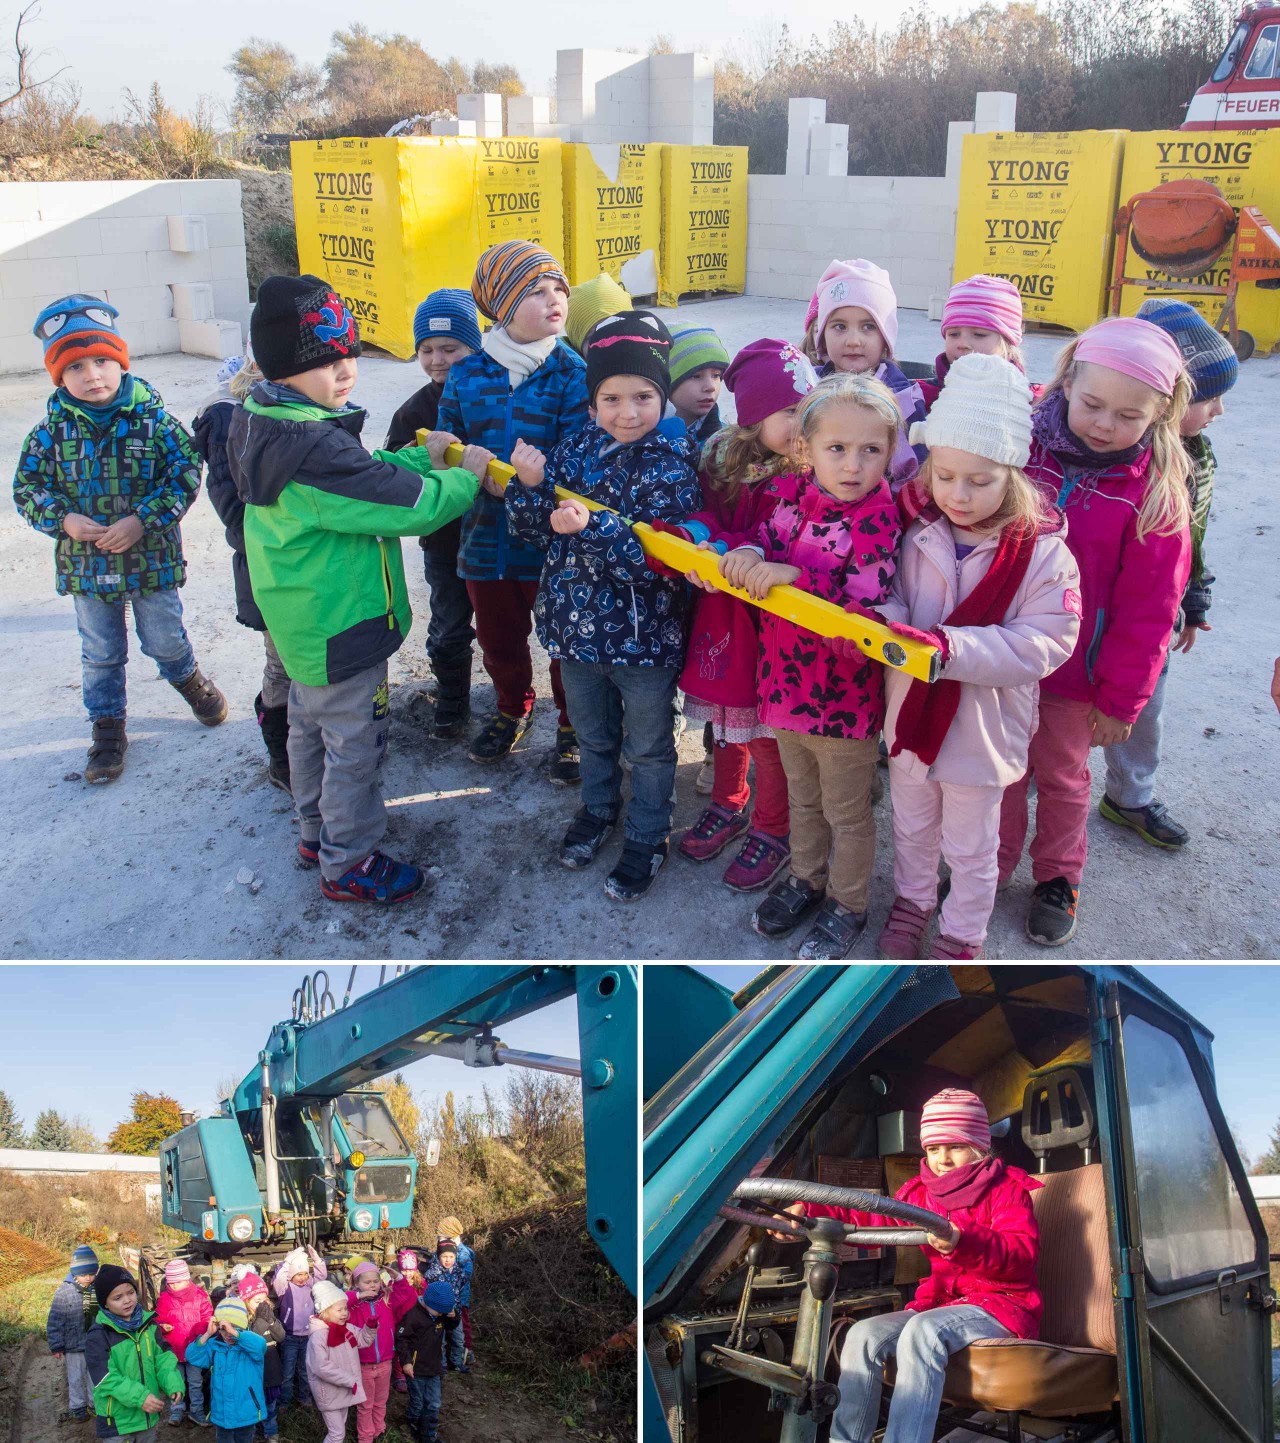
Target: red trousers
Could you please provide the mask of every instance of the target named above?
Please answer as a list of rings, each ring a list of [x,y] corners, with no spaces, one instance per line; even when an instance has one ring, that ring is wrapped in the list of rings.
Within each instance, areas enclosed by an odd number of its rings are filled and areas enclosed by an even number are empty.
[[[526,716],[534,704],[533,671],[529,640],[533,627],[533,608],[538,588],[537,581],[499,580],[466,580],[466,587],[475,614],[474,623],[485,669],[494,684],[499,710],[510,716]],[[570,726],[557,658],[550,662],[550,678],[553,697],[559,713],[559,726]]]
[[[790,825],[786,775],[781,762],[776,740],[771,737],[759,737],[748,743],[727,743],[713,748],[714,768],[713,802],[731,811],[739,811],[746,807],[751,797],[748,774],[751,763],[755,763],[755,806],[751,821],[753,829],[777,837],[787,837]]]
[[[470,1306],[462,1306],[460,1309],[464,1340],[464,1345],[467,1349],[471,1349],[472,1345],[472,1339],[470,1313]]]

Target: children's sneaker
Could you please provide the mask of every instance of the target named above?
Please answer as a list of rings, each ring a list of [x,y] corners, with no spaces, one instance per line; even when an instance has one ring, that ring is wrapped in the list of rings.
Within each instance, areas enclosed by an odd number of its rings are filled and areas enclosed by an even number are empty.
[[[620,858],[606,880],[605,893],[610,899],[620,902],[632,902],[643,896],[649,889],[667,858],[669,844],[664,842],[654,845],[627,839],[624,844]]]
[[[844,958],[862,934],[869,916],[867,912],[857,913],[839,903],[833,898],[827,897],[818,912],[815,922],[798,950],[797,957],[803,961],[830,961]]]
[[[180,1427],[185,1420],[186,1416],[185,1411],[181,1411],[173,1410],[169,1415],[166,1421],[169,1427]]]
[[[1168,850],[1181,849],[1189,839],[1189,831],[1170,817],[1163,803],[1153,802],[1144,807],[1126,808],[1119,806],[1105,793],[1099,805],[1099,813],[1106,820],[1134,831],[1145,841],[1153,846]]]
[[[549,770],[550,779],[554,784],[563,786],[576,785],[581,782],[580,763],[580,751],[574,728],[567,726],[558,726],[555,748]]]
[[[559,856],[562,865],[573,870],[583,869],[591,865],[603,844],[616,824],[616,818],[608,819],[601,818],[583,808],[575,815],[562,841]]]
[[[490,763],[500,760],[512,751],[528,731],[532,723],[532,712],[516,718],[498,710],[484,725],[471,745],[469,752],[470,759],[479,763]]]
[[[84,1409],[75,1409],[70,1411],[69,1417],[72,1422],[82,1423],[90,1420],[90,1414]]]
[[[359,865],[351,868],[335,881],[321,878],[321,891],[330,900],[387,904],[406,900],[417,894],[425,884],[425,875],[419,868],[393,859],[376,850]]]
[[[770,885],[790,860],[789,838],[776,836],[754,829],[748,832],[747,837],[737,855],[726,870],[723,879],[725,885],[732,890],[742,892],[761,890]]]
[[[906,898],[896,895],[878,941],[878,955],[885,960],[919,960],[923,938],[933,913],[932,909],[925,911]]]
[[[934,940],[927,954],[929,960],[966,961],[981,960],[985,955],[982,945],[964,942],[941,932]]]
[[[300,864],[306,868],[312,868],[319,864],[319,840],[311,841],[301,838],[297,844],[297,854]]]
[[[198,1416],[194,1414],[190,1414],[190,1420],[193,1425],[202,1428],[207,1428],[213,1426],[211,1419],[206,1416]]]
[[[1079,889],[1071,885],[1065,877],[1059,876],[1035,886],[1032,905],[1026,924],[1026,935],[1033,941],[1048,947],[1060,946],[1071,940],[1077,928],[1077,908]]]
[[[188,704],[197,720],[209,727],[217,726],[227,718],[228,704],[225,695],[197,668],[182,683],[171,683]]]
[[[700,862],[712,859],[725,849],[732,840],[746,830],[749,824],[748,813],[744,810],[734,812],[714,803],[707,807],[692,827],[687,830],[679,845],[679,853],[693,861]]]
[[[116,718],[100,718],[94,720],[92,741],[88,751],[88,762],[82,774],[87,784],[103,784],[116,780],[123,771],[124,757],[128,744],[125,728],[125,717]]]
[[[773,887],[753,915],[751,921],[752,928],[760,935],[772,939],[787,935],[805,918],[820,907],[825,896],[825,889],[816,888],[794,876],[790,876]]]

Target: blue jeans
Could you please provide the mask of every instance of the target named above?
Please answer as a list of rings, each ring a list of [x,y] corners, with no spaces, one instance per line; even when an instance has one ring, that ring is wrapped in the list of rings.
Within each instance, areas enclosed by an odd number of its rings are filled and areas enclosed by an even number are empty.
[[[414,1376],[408,1379],[409,1391],[409,1402],[404,1422],[415,1425],[418,1443],[435,1443],[442,1400],[442,1381],[439,1376],[429,1377]]]
[[[448,1364],[451,1368],[460,1369],[464,1365],[466,1352],[463,1323],[459,1314],[459,1320],[455,1326],[445,1332],[445,1344],[447,1351]]]
[[[869,1443],[878,1422],[886,1357],[895,1356],[897,1373],[884,1443],[915,1443],[932,1437],[941,1402],[944,1377],[950,1356],[980,1338],[1008,1337],[1008,1330],[981,1307],[966,1304],[941,1307],[918,1313],[898,1312],[863,1319],[846,1332],[840,1353],[840,1401],[831,1425],[830,1443]]]
[[[438,677],[442,668],[445,672],[470,664],[475,633],[472,626],[473,608],[465,583],[457,574],[457,558],[423,549],[424,575],[430,591],[430,612],[426,640],[426,652]]]
[[[185,1380],[186,1388],[186,1397],[171,1406],[170,1418],[175,1421],[184,1417],[189,1409],[192,1419],[203,1419],[205,1412],[202,1369],[192,1364],[181,1362],[177,1365]]]
[[[295,1388],[299,1403],[309,1403],[311,1399],[306,1367],[307,1336],[287,1335],[280,1346],[283,1371],[279,1400],[279,1406],[287,1406],[294,1400]]]
[[[279,1435],[278,1412],[280,1393],[280,1387],[264,1387],[266,1411],[266,1417],[261,1425],[264,1438],[273,1438]]]
[[[75,594],[73,598],[82,651],[82,697],[91,720],[126,716],[125,672],[128,654],[126,607],[121,600],[109,601],[87,594]],[[196,660],[182,622],[182,605],[177,589],[130,596],[134,622],[142,652],[156,661],[162,678],[172,683],[182,683],[196,670]]]
[[[577,737],[581,755],[582,807],[596,817],[613,820],[621,809],[621,756],[624,743],[631,766],[631,797],[625,820],[625,837],[651,847],[666,841],[670,832],[677,759],[673,728],[673,705],[678,669],[580,662],[564,658],[561,667],[568,712]]]

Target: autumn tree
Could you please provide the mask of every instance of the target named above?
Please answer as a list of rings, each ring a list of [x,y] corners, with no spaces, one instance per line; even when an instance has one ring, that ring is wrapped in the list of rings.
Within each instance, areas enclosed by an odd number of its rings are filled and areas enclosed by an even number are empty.
[[[132,1096],[132,1116],[116,1126],[108,1138],[107,1151],[111,1153],[145,1156],[156,1153],[161,1142],[181,1128],[181,1108],[177,1101],[168,1095],[137,1092]]]
[[[103,1144],[86,1118],[81,1114],[77,1114],[68,1119],[69,1151],[80,1153],[100,1153],[104,1151]]]
[[[479,61],[471,72],[470,82],[474,90],[469,93],[486,94],[498,94],[507,99],[525,94],[524,84],[516,68],[508,64],[492,64]]]
[[[0,1147],[13,1148],[21,1148],[25,1146],[25,1134],[22,1122],[11,1099],[5,1091],[0,1091]]]
[[[422,1130],[421,1110],[403,1074],[397,1072],[388,1083],[384,1083],[382,1088],[384,1099],[394,1119],[412,1150],[417,1151]]]
[[[295,55],[283,44],[252,37],[235,51],[226,69],[236,80],[234,108],[237,119],[246,126],[257,129],[280,127],[293,130],[314,114],[319,100],[321,77],[317,67],[299,65]]]
[[[71,1151],[71,1135],[69,1126],[65,1118],[54,1109],[44,1109],[37,1117],[29,1142],[30,1147],[36,1150],[63,1152]]]
[[[328,107],[330,124],[345,127],[345,133],[383,133],[396,121],[410,115],[454,106],[457,92],[441,64],[429,55],[418,42],[402,34],[376,35],[359,23],[334,33],[325,63],[324,97]]]

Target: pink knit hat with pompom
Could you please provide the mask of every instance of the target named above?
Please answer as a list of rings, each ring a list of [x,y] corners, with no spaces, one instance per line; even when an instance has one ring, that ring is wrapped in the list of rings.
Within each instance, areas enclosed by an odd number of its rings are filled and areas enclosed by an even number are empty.
[[[921,1147],[940,1145],[969,1146],[985,1153],[990,1149],[991,1133],[987,1110],[979,1097],[971,1091],[959,1089],[944,1089],[929,1099],[923,1107],[920,1129]]]

